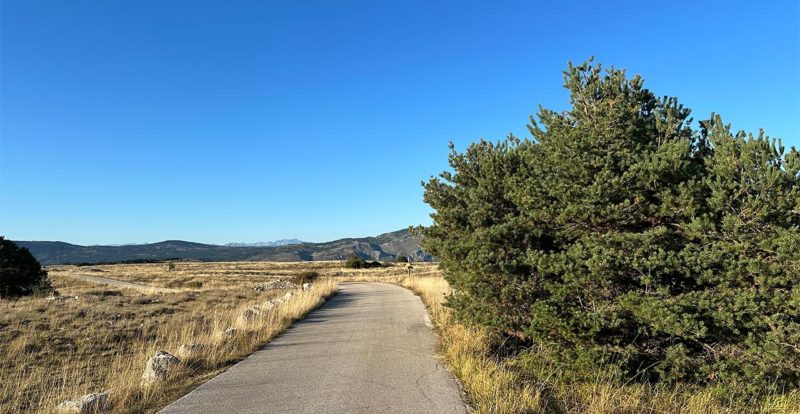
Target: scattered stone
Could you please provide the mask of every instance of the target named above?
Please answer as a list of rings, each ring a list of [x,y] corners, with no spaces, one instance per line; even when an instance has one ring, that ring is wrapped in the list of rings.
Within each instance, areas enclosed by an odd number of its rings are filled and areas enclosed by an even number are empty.
[[[96,413],[102,412],[105,408],[108,397],[108,392],[102,392],[100,393],[93,393],[85,395],[75,400],[68,400],[61,403],[56,407],[56,413],[77,413],[81,414]]]
[[[253,289],[256,291],[265,291],[281,289],[281,290],[294,289],[298,287],[295,283],[285,280],[280,280],[278,281],[257,283]]]
[[[56,295],[52,296],[48,296],[45,300],[54,301],[62,301],[77,300],[79,296],[67,296]]]
[[[307,291],[311,289],[312,285],[311,283],[303,283],[302,288],[305,291]]]
[[[288,292],[283,296],[283,300],[286,301],[290,300],[293,296],[293,294],[292,292]]]
[[[298,288],[296,284],[290,281],[284,280],[279,280],[281,281],[274,282],[273,285],[273,289],[280,289],[285,290]]]
[[[223,331],[223,335],[230,337],[232,337],[236,335],[238,331],[237,330],[236,328],[230,327]]]
[[[238,321],[241,323],[248,323],[256,320],[262,312],[257,308],[253,307],[247,309],[239,316]]]
[[[276,298],[278,299],[273,299],[269,301],[271,303],[276,306],[280,305],[283,301],[282,299]]]
[[[147,386],[155,382],[165,379],[171,370],[179,365],[181,361],[176,357],[164,351],[158,351],[155,355],[148,360],[141,379],[141,384]]]
[[[261,305],[261,309],[264,310],[268,310],[272,309],[276,307],[276,304],[271,301],[266,301]]]

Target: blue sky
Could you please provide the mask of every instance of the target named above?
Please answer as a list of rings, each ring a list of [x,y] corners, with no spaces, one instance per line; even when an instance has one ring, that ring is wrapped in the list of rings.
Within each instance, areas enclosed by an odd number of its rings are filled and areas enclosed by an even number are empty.
[[[289,1],[72,1],[1,0],[0,105],[0,234],[20,240],[60,240],[82,244],[144,242],[177,239],[216,243],[296,238],[312,241],[376,234],[430,221],[419,182],[445,168],[448,140],[462,148],[481,137],[496,140],[511,132],[524,137],[527,118],[539,105],[564,110],[569,98],[561,83],[567,61],[581,62],[593,54],[598,61],[642,75],[655,94],[677,96],[701,120],[714,110],[735,128],[753,131],[763,128],[789,145],[800,146],[800,14],[797,0],[760,2],[386,2],[364,1],[311,2]]]

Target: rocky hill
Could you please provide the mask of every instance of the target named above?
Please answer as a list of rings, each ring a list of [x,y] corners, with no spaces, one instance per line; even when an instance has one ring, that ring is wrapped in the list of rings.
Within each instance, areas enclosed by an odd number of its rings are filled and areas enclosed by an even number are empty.
[[[298,239],[279,239],[281,240],[272,241],[249,243],[235,242],[227,243],[223,246],[236,247],[273,247],[287,245],[302,244],[303,242]]]
[[[227,246],[213,245],[174,240],[148,244],[112,246],[81,246],[63,242],[43,241],[15,241],[21,246],[28,248],[35,257],[44,265],[72,263],[108,263],[130,261],[164,260],[168,259],[214,261],[291,261],[340,260],[353,253],[364,259],[375,260],[393,260],[402,254],[416,261],[430,261],[433,257],[423,252],[419,245],[419,236],[411,235],[409,230],[405,229],[373,237],[341,239],[329,242],[289,244],[277,246]]]

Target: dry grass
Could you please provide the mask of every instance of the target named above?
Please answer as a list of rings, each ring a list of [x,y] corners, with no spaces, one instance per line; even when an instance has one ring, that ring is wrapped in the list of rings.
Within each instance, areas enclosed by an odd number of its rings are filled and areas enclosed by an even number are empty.
[[[448,283],[439,275],[432,276],[414,276],[402,278],[398,283],[417,293],[428,307],[433,320],[439,331],[442,355],[467,391],[471,402],[479,413],[512,413],[535,412],[538,407],[542,407],[542,394],[540,388],[525,381],[513,371],[505,369],[493,359],[486,356],[488,340],[486,332],[479,329],[469,328],[455,322],[451,316],[448,309],[443,306],[445,296],[450,290]]]
[[[464,386],[477,413],[571,413],[594,414],[663,413],[667,414],[800,413],[800,393],[795,391],[744,404],[734,398],[727,401],[719,395],[733,395],[735,391],[692,387],[677,388],[634,384],[624,385],[605,377],[588,384],[565,384],[559,380],[559,372],[552,368],[529,369],[524,360],[538,357],[529,353],[522,357],[500,358],[492,354],[490,333],[482,329],[467,327],[454,321],[443,302],[450,288],[433,264],[416,264],[410,277],[404,264],[376,269],[343,269],[340,262],[299,263],[176,263],[176,269],[168,273],[161,265],[131,265],[95,266],[96,271],[69,266],[50,269],[55,286],[65,295],[78,296],[79,300],[55,301],[36,299],[0,302],[0,367],[0,412],[48,412],[57,402],[98,390],[111,389],[111,412],[153,412],[252,352],[309,311],[335,290],[335,280],[378,281],[400,284],[417,293],[427,305],[438,330],[443,357]],[[290,279],[310,269],[319,273],[321,278],[312,291],[297,294],[288,304],[267,312],[250,324],[237,319],[244,310],[286,292],[253,292],[253,284],[278,279]],[[138,386],[145,360],[158,349],[176,353],[181,344],[200,344],[195,355],[178,355],[184,362],[169,385],[149,390]],[[73,278],[77,274],[87,274],[174,289],[178,292],[142,294],[140,289],[133,290],[83,282]],[[223,330],[234,325],[239,331],[232,339],[221,334]]]
[[[592,414],[722,414],[745,413],[781,414],[800,413],[800,392],[794,391],[745,403],[732,398],[726,399],[720,395],[731,397],[735,392],[735,385],[725,390],[696,387],[671,387],[637,384],[622,384],[610,378],[598,378],[594,383],[568,384],[559,381],[559,372],[553,368],[539,368],[538,372],[524,368],[523,358],[537,358],[535,354],[506,358],[500,358],[492,354],[489,344],[493,342],[488,332],[479,328],[467,327],[454,321],[443,302],[450,291],[449,285],[432,267],[423,275],[405,276],[398,274],[370,278],[369,274],[359,275],[359,281],[374,280],[399,284],[417,293],[427,305],[439,332],[442,356],[462,383],[477,413],[569,413]]]
[[[121,265],[95,266],[96,271],[70,266],[51,268],[50,274],[55,286],[63,296],[79,297],[71,300],[49,300],[45,298],[30,298],[0,303],[0,413],[50,413],[58,402],[92,392],[111,390],[109,412],[153,412],[261,347],[293,322],[320,304],[337,289],[332,278],[320,278],[309,291],[294,290],[292,299],[260,314],[255,320],[247,322],[239,318],[245,309],[261,305],[270,299],[284,295],[286,291],[255,292],[252,288],[255,283],[290,277],[315,266],[307,264],[239,263],[178,263],[176,271],[166,272],[162,265]],[[172,378],[157,387],[143,388],[139,383],[145,363],[158,349],[179,355],[183,362]],[[75,278],[75,274],[85,274],[175,289],[173,293],[142,293],[142,289],[131,289],[85,282]],[[181,355],[178,350],[182,344],[198,344],[192,355]],[[229,327],[237,328],[237,334],[229,338],[222,332]]]

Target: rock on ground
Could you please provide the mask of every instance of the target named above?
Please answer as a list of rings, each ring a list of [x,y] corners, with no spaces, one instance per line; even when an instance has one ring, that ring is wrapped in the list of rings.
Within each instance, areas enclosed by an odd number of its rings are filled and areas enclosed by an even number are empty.
[[[270,289],[270,283],[258,283],[254,285],[253,290],[260,292],[262,291],[266,291]]]
[[[253,289],[256,291],[265,291],[279,289],[285,290],[289,289],[293,289],[297,287],[295,283],[285,280],[280,280],[278,281],[259,283],[256,284]]]
[[[254,307],[246,309],[239,317],[238,320],[241,323],[247,323],[255,321],[262,312],[258,309]]]
[[[80,297],[76,296],[65,296],[57,295],[59,296],[52,295],[54,296],[49,296],[45,299],[47,300],[54,301],[61,301],[76,300]]]
[[[141,384],[146,386],[165,379],[170,372],[180,364],[180,359],[164,351],[158,351],[155,355],[148,360],[141,379]]]
[[[108,392],[102,392],[100,393],[93,393],[85,395],[75,400],[70,400],[60,403],[56,408],[56,413],[77,413],[81,414],[96,413],[102,412],[105,408],[108,397]]]
[[[293,296],[293,294],[292,292],[288,292],[283,296],[283,300],[286,301],[290,300]]]
[[[312,285],[311,283],[305,283],[302,285],[302,289],[305,291],[307,291],[311,289]]]

